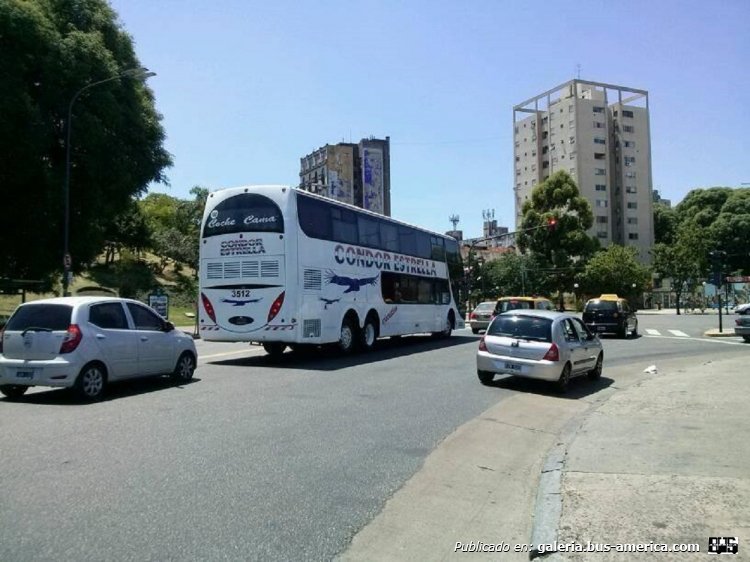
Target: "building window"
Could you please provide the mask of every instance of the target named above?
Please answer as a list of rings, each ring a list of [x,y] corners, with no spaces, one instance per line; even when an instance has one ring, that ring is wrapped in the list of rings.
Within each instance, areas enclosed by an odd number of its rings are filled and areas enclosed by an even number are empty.
[[[547,154],[549,149],[549,147],[545,145],[542,149],[542,154]]]
[[[622,128],[624,132],[630,133],[634,133],[634,127],[629,125],[622,125],[624,126]]]
[[[598,199],[596,201],[596,207],[599,208],[607,208],[608,206],[608,200]]]
[[[606,140],[604,138],[600,137],[595,137],[594,139],[594,143],[597,144],[602,144],[602,145],[606,144]]]
[[[574,136],[570,136],[569,143],[570,144],[575,144],[575,138]]]
[[[520,147],[520,142],[518,141],[515,142],[515,147],[518,147],[516,148]]]
[[[638,218],[636,217],[628,217],[627,220],[627,224],[638,224]]]
[[[595,168],[594,171],[594,175],[606,175],[606,170],[602,168]]]
[[[596,223],[603,224],[608,223],[608,217],[606,216],[597,216],[596,219]]]
[[[516,171],[516,175],[519,176],[521,175],[521,171],[520,168],[517,168]]]
[[[626,188],[626,192],[629,193],[636,193],[637,191],[636,186],[632,185],[627,185]]]
[[[575,176],[576,172],[576,169],[573,167],[572,166],[569,170],[570,174],[573,176]]]
[[[597,233],[597,237],[603,239],[604,239],[608,238],[608,234],[607,231],[598,231]]]
[[[548,122],[548,118],[546,115],[542,120],[543,124],[546,124]]]
[[[594,157],[596,160],[604,160],[605,158],[605,154],[603,153],[596,153],[595,152]]]
[[[519,130],[518,126],[515,126],[514,130],[515,134],[518,134]]]
[[[595,186],[595,190],[598,191],[606,191],[606,185],[602,184],[596,184]]]
[[[632,118],[634,117],[634,115],[633,111],[629,110],[624,110],[623,109],[622,114],[623,117]]]
[[[536,179],[532,179],[532,183],[531,184],[532,186],[536,185],[537,181]]]
[[[552,162],[553,164],[557,164],[558,162],[558,156],[557,158],[556,156],[552,158]]]
[[[544,131],[542,137],[543,139],[547,139],[548,135],[548,132],[546,131]]]
[[[628,236],[629,240],[638,240],[638,233],[634,232],[630,232],[632,233],[628,233]]]
[[[635,157],[633,156],[634,157],[625,156],[624,158],[624,162],[625,166],[632,166],[635,162]]]
[[[569,113],[573,113],[574,111],[574,105],[569,105],[568,108]]]
[[[624,147],[627,148],[635,148],[635,141],[626,141],[628,140],[624,141]]]
[[[628,202],[627,204],[627,208],[630,209],[637,209],[637,202]]]
[[[634,179],[636,177],[636,173],[634,171],[630,171],[625,173],[625,177],[628,178]]]
[[[536,150],[532,150],[532,154],[531,152],[532,157],[535,157],[536,155]]]
[[[604,111],[604,107],[598,106],[594,106],[593,108],[593,112],[596,113],[603,113]]]
[[[594,121],[593,124],[594,128],[604,128],[604,126],[605,126],[603,122]]]
[[[545,169],[549,167],[549,161],[543,161],[542,166],[543,169]]]

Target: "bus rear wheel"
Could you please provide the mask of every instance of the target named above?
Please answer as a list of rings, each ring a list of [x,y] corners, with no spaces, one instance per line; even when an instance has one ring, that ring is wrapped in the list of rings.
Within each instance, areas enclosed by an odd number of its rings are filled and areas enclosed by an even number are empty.
[[[368,318],[365,322],[365,324],[360,333],[360,345],[363,351],[368,351],[373,348],[377,337],[377,327],[371,318]]]
[[[281,357],[286,347],[285,343],[275,342],[269,343],[263,343],[263,347],[266,352],[273,358],[277,358]]]
[[[338,347],[340,351],[346,354],[350,353],[353,351],[356,341],[354,324],[351,319],[347,317],[342,322],[340,333],[340,337],[338,343]]]

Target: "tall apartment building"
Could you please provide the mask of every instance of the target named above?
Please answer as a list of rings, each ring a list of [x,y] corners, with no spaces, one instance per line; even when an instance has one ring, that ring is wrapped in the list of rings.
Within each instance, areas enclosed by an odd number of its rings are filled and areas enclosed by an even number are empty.
[[[326,145],[300,159],[300,188],[388,216],[391,216],[390,185],[390,140],[388,136],[384,140],[371,138],[361,140],[358,144],[348,143],[341,143],[334,145]]]
[[[649,109],[647,91],[575,79],[514,106],[514,184],[516,224],[520,224],[522,207],[536,185],[558,170],[565,170],[574,178],[581,194],[590,202],[594,213],[594,224],[589,233],[599,239],[604,247],[612,243],[636,247],[641,262],[650,263],[650,250],[654,241]]]

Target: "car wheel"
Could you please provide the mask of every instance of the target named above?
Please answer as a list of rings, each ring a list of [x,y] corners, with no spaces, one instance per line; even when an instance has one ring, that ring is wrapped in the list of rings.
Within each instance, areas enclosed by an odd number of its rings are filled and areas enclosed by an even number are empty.
[[[28,388],[27,386],[13,385],[0,385],[0,392],[10,400],[14,400],[19,398],[23,396],[26,392]]]
[[[353,351],[355,342],[356,341],[354,324],[348,317],[343,319],[340,331],[340,337],[338,343],[338,347],[341,352],[348,354]]]
[[[570,381],[571,377],[571,367],[570,363],[566,363],[558,380],[556,384],[557,390],[562,393],[566,392],[569,386]]]
[[[282,356],[286,347],[285,343],[275,342],[270,343],[264,343],[263,347],[267,354],[274,358],[278,358]]]
[[[478,370],[477,374],[481,384],[486,385],[490,385],[494,378],[494,373],[491,372]]]
[[[447,315],[444,325],[443,329],[439,332],[433,332],[431,336],[438,338],[447,338],[451,335],[453,327],[453,323],[451,317]]]
[[[745,342],[750,343],[750,336],[746,335],[744,335],[743,338]]]
[[[180,356],[174,370],[171,374],[172,379],[177,381],[186,382],[190,381],[193,377],[196,366],[195,361],[191,353],[187,352],[183,352]]]
[[[628,333],[627,324],[625,323],[618,329],[617,334],[619,338],[621,338],[625,339],[628,337]]]
[[[365,322],[364,326],[360,333],[360,346],[363,351],[370,351],[374,346],[377,336],[377,328],[374,322],[369,317]]]
[[[81,371],[78,376],[75,383],[75,390],[79,397],[85,400],[90,401],[98,400],[103,396],[106,384],[106,375],[105,370],[101,364],[95,363],[89,363]]]
[[[636,320],[635,326],[632,332],[632,335],[633,337],[637,337],[638,335],[638,323]]]
[[[588,374],[589,378],[593,380],[597,380],[601,377],[603,364],[603,355],[604,354],[600,353],[597,359],[595,366]]]
[[[477,328],[472,328],[471,330],[473,334],[478,334],[480,330]]]

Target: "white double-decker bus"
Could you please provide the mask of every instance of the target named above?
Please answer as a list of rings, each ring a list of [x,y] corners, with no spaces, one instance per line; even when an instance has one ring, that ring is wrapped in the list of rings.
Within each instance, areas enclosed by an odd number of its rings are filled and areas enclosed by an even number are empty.
[[[345,352],[370,349],[378,337],[425,333],[446,336],[465,324],[458,310],[456,289],[462,270],[458,244],[454,238],[421,229],[374,213],[287,186],[268,185],[222,189],[209,194],[204,213],[200,244],[200,336],[207,341],[243,341],[261,343],[269,354],[280,355],[287,347],[335,343]]]

